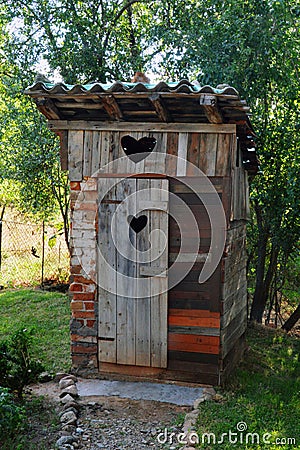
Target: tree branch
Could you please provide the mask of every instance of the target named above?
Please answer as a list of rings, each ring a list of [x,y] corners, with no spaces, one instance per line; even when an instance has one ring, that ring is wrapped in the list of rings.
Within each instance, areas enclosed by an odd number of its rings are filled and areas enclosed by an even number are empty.
[[[132,0],[122,7],[115,17],[113,21],[110,25],[110,27],[107,33],[106,34],[103,44],[104,53],[108,44],[109,39],[112,32],[113,27],[114,27],[119,19],[122,15],[129,7],[135,3],[142,2],[146,1],[144,0]]]

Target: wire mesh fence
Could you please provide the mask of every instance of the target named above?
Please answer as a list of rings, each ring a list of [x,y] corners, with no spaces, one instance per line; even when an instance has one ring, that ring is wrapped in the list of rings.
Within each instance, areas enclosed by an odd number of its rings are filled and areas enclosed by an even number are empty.
[[[63,234],[57,232],[55,228],[50,226],[46,226],[44,223],[36,224],[15,220],[3,220],[0,224],[0,285],[7,287],[14,287],[22,285],[33,285],[42,284],[50,280],[54,280],[60,282],[67,281],[69,273],[69,252]]]

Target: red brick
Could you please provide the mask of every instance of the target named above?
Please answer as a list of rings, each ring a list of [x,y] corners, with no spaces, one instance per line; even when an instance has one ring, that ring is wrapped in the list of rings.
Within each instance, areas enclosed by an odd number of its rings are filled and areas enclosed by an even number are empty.
[[[82,300],[93,301],[95,297],[95,293],[93,292],[84,293],[80,292],[80,293],[75,292],[73,295],[73,299],[76,300]]]
[[[93,328],[95,323],[95,320],[86,320],[86,321],[85,325],[89,328]]]
[[[94,336],[83,336],[75,334],[72,334],[71,337],[71,341],[74,342],[91,343],[97,344],[97,338]]]
[[[74,318],[78,318],[82,319],[85,318],[94,319],[95,317],[95,315],[94,311],[73,311],[72,313],[72,317]]]
[[[81,301],[71,301],[71,310],[74,311],[80,311],[84,309],[84,303]]]
[[[81,292],[83,291],[83,287],[82,284],[76,283],[72,283],[70,286],[70,291],[73,292]]]
[[[75,368],[82,366],[80,367],[86,366],[88,361],[86,356],[84,355],[72,355],[72,364]]]
[[[78,275],[74,275],[74,281],[75,283],[88,284],[95,284],[95,282],[89,279],[84,277],[85,276]]]
[[[82,202],[79,207],[78,210],[93,211],[95,211],[96,212],[98,207],[96,202],[92,202],[90,203],[86,202]]]
[[[96,303],[92,302],[84,302],[83,301],[84,305],[86,311],[92,311],[90,310],[94,311],[94,304]]]
[[[81,186],[80,182],[75,182],[71,181],[70,184],[70,189],[73,190],[81,190]]]
[[[94,344],[90,346],[74,345],[72,345],[72,353],[80,353],[84,354],[89,353],[96,354],[97,352],[97,346],[98,345]]]
[[[82,269],[81,265],[72,265],[71,268],[71,274],[76,275],[82,274],[81,273]]]

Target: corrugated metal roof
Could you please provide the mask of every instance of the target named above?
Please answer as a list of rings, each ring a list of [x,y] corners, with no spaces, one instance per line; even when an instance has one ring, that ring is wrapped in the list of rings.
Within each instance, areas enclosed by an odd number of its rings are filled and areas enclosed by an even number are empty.
[[[236,124],[239,139],[245,163],[249,171],[256,172],[258,167],[256,152],[252,150],[255,145],[253,140],[254,132],[249,117],[249,108],[244,100],[241,100],[237,90],[227,85],[220,85],[215,88],[210,86],[201,86],[184,79],[176,83],[159,82],[158,84],[132,83],[118,81],[108,84],[97,83],[81,85],[71,85],[63,83],[54,84],[42,82],[38,82],[26,89],[25,93],[32,97],[40,110],[48,119],[70,121],[97,121],[102,122],[113,121],[153,123],[158,122],[165,123],[191,123]]]
[[[207,85],[203,87],[187,80],[182,80],[178,82],[159,82],[158,84],[136,83],[123,82],[117,81],[113,83],[96,83],[81,85],[77,84],[73,85],[62,83],[53,84],[49,83],[38,82],[26,89],[25,94],[34,95],[35,93],[56,94],[66,94],[71,95],[82,94],[105,93],[119,93],[123,92],[134,93],[154,93],[158,92],[163,93],[181,93],[185,94],[194,93],[205,93],[217,95],[231,95],[239,97],[238,92],[233,87],[227,86],[221,89],[211,87]]]

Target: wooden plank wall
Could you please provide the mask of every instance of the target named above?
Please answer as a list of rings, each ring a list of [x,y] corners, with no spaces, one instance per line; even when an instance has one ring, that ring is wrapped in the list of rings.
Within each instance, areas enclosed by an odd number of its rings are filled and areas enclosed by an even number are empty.
[[[228,230],[226,248],[227,257],[223,258],[222,265],[221,306],[221,356],[223,360],[236,345],[238,341],[245,331],[247,326],[247,291],[246,268],[247,259],[245,243],[246,237],[246,225],[244,221],[235,222],[236,226]]]
[[[153,276],[150,283],[145,286],[145,292],[139,292],[142,298],[135,298],[137,286],[134,278],[140,278],[140,268],[148,269],[152,273],[166,272],[167,267],[168,245],[164,246],[159,233],[152,235],[152,245],[156,252],[156,257],[151,264],[139,264],[136,259],[137,249],[145,249],[149,244],[149,235],[152,230],[161,229],[168,235],[168,216],[166,212],[157,209],[149,210],[144,214],[148,219],[148,224],[142,231],[137,234],[129,226],[129,236],[124,236],[124,229],[119,226],[121,214],[125,217],[123,223],[128,221],[128,208],[119,209],[119,220],[113,222],[112,218],[118,206],[126,199],[128,206],[133,212],[136,198],[130,194],[138,192],[137,200],[140,204],[152,202],[162,205],[164,203],[167,212],[168,198],[168,180],[163,179],[129,178],[115,180],[119,183],[108,192],[103,200],[99,205],[99,232],[98,243],[103,256],[111,266],[116,269],[117,273],[99,267],[98,272],[100,283],[103,278],[110,279],[110,286],[115,288],[116,295],[99,288],[99,329],[98,337],[100,370],[102,363],[110,363],[124,365],[167,367],[167,276]],[[99,182],[99,189],[104,189],[108,178],[101,178]],[[116,241],[114,244],[111,227],[114,222],[114,232]],[[157,259],[157,251],[161,248],[165,249]],[[157,283],[161,289],[162,293],[157,295],[158,288]],[[117,250],[123,248],[124,254]],[[153,198],[148,198],[150,192]]]
[[[250,218],[249,195],[248,172],[243,168],[241,150],[239,149],[234,141],[232,141],[232,187],[231,210],[230,219],[231,221],[240,220],[247,220]]]
[[[182,281],[169,291],[168,328],[168,368],[172,370],[191,371],[198,373],[202,380],[205,379],[212,383],[218,383],[219,367],[221,312],[220,306],[221,290],[221,263],[208,281],[203,284],[198,283],[199,274],[203,267],[203,262],[209,250],[211,235],[211,226],[206,209],[199,197],[184,184],[185,180],[184,176],[180,181],[172,179],[170,183],[170,191],[183,200],[192,211],[197,222],[200,233],[200,246],[199,251],[200,261],[195,263],[192,269]],[[209,177],[223,203],[224,208],[229,224],[230,202],[230,190],[230,177]],[[169,228],[169,239],[170,251],[169,260],[170,266],[180,249],[181,241],[179,227],[171,216]],[[197,236],[193,228],[188,231],[191,244]],[[170,212],[174,214],[173,205],[170,201]],[[199,193],[203,188],[199,184]]]
[[[166,161],[165,167],[155,167],[155,163],[151,157],[144,160],[142,167],[145,173],[158,169],[160,173],[170,176],[195,176],[193,169],[186,164],[185,159],[198,167],[208,176],[230,177],[232,170],[232,158],[231,153],[235,137],[233,133],[211,133],[159,132],[140,132],[138,127],[131,131],[114,131],[68,130],[68,165],[70,181],[80,181],[84,178],[92,176],[102,167],[118,158],[126,156],[120,143],[122,136],[129,135],[137,139],[146,136],[154,137],[157,141],[154,151],[179,157],[178,164],[174,161]],[[123,174],[128,173],[125,161],[122,170]],[[118,166],[118,174],[122,175],[120,171],[120,166]]]
[[[160,173],[183,178],[196,176],[193,169],[184,162],[185,158],[208,175],[223,203],[228,224],[227,254],[213,275],[205,284],[200,285],[196,282],[203,265],[203,259],[196,262],[188,275],[168,293],[168,370],[172,373],[185,371],[201,374],[198,381],[215,383],[219,382],[219,373],[220,361],[227,357],[226,370],[230,370],[234,358],[229,358],[246,328],[246,289],[245,224],[248,209],[247,176],[240,164],[236,154],[235,134],[222,131],[215,133],[170,131],[166,132],[152,131],[140,131],[137,123],[131,131],[127,128],[122,131],[91,131],[69,130],[69,172],[71,181],[80,181],[85,177],[92,176],[99,168],[116,159],[125,155],[120,143],[121,137],[128,134],[138,139],[144,136],[156,137],[157,143],[154,151],[182,157],[178,164],[173,160],[166,160],[166,167],[159,167]],[[181,197],[189,206],[193,212],[200,228],[201,242],[198,255],[204,255],[208,252],[210,243],[210,223],[204,206],[195,194],[182,183],[170,178],[170,191]],[[170,218],[169,235],[169,254],[174,256],[179,251],[180,243],[179,229],[174,220]],[[145,174],[153,169],[153,159],[142,163]],[[118,167],[118,175],[127,174],[126,160],[122,167]],[[226,367],[221,363],[221,367],[224,372]],[[190,240],[195,239],[191,231]]]

